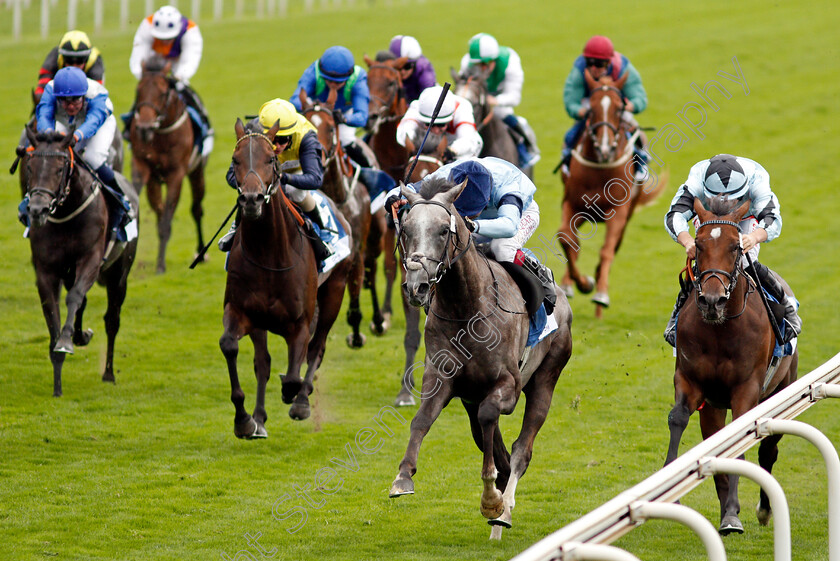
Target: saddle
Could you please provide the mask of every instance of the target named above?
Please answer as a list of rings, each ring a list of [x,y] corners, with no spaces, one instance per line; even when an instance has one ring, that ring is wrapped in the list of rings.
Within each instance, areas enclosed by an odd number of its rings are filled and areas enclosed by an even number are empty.
[[[498,262],[512,278],[519,288],[525,302],[526,308],[529,318],[533,316],[541,306],[543,299],[543,293],[542,286],[533,275],[520,266],[510,262]]]

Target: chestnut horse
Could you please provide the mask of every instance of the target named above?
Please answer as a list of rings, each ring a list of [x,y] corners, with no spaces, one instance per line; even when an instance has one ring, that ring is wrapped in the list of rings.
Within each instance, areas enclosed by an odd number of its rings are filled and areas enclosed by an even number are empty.
[[[490,537],[500,539],[502,527],[511,527],[516,488],[531,459],[534,440],[548,414],[555,385],[572,352],[571,311],[566,298],[559,297],[553,314],[559,328],[531,348],[527,359],[523,361],[529,329],[529,319],[519,289],[500,264],[486,259],[475,247],[464,219],[459,216],[453,203],[465,186],[434,178],[424,182],[419,194],[403,188],[402,193],[412,207],[403,213],[399,241],[407,281],[406,290],[411,304],[429,309],[425,330],[426,361],[422,385],[422,402],[412,422],[407,450],[389,494],[393,497],[413,493],[419,450],[422,440],[445,406],[454,398],[459,397],[467,412],[474,441],[483,454],[481,512],[494,527]],[[522,428],[509,453],[505,446],[499,424],[499,416],[512,414],[521,394],[526,396]]]
[[[188,176],[192,192],[192,203],[191,212],[197,228],[197,251],[201,252],[204,245],[201,221],[203,214],[202,203],[205,193],[204,171],[207,161],[194,145],[194,136],[192,124],[184,102],[178,94],[168,74],[172,64],[159,57],[153,57],[144,64],[142,74],[136,90],[135,111],[130,130],[132,153],[132,181],[138,193],[146,186],[149,203],[156,215],[159,243],[156,270],[159,274],[165,272],[166,265],[165,261],[166,247],[171,235],[172,220],[181,194],[182,181]],[[162,182],[167,185],[165,202],[162,198]]]
[[[364,276],[364,259],[371,223],[370,198],[364,186],[359,184],[358,174],[352,173],[339,141],[338,129],[333,119],[333,111],[337,90],[331,86],[327,101],[323,103],[308,99],[304,89],[300,90],[301,112],[316,128],[319,140],[324,148],[325,154],[325,172],[321,190],[334,201],[338,209],[350,224],[352,232],[352,252],[349,259],[352,263],[347,280],[347,288],[350,299],[347,315],[347,320],[353,332],[347,336],[346,343],[351,348],[358,349],[365,345],[366,339],[359,329],[362,317],[360,306],[360,297]]]
[[[657,198],[665,188],[668,178],[650,175],[643,187],[634,181],[633,143],[640,130],[628,131],[629,125],[621,119],[626,105],[621,91],[628,74],[614,82],[608,75],[595,82],[587,69],[585,79],[590,91],[590,110],[586,118],[585,129],[573,152],[568,175],[563,175],[565,189],[562,207],[562,218],[558,235],[567,259],[567,271],[560,284],[568,299],[574,295],[572,282],[584,295],[596,290],[592,300],[596,305],[596,316],[601,317],[603,308],[609,307],[608,281],[612,263],[621,244],[627,224],[637,205],[648,204]],[[596,271],[596,278],[582,275],[577,266],[580,238],[589,238],[602,221],[606,226],[606,234]]]
[[[725,425],[727,408],[735,419],[795,381],[797,376],[798,350],[781,359],[775,372],[769,368],[773,356],[775,337],[761,295],[757,293],[753,280],[744,271],[745,258],[741,249],[738,224],[749,208],[749,200],[733,211],[733,203],[718,198],[711,200],[708,212],[696,198],[694,208],[700,222],[696,235],[696,266],[687,270],[693,285],[693,306],[690,298],[680,313],[677,328],[674,406],[668,417],[670,436],[666,465],[677,457],[679,442],[692,413],[700,407],[700,425],[703,438],[708,438]],[[714,480],[721,508],[720,534],[744,531],[739,517],[738,475],[715,475]],[[778,454],[780,434],[766,437],[761,441],[758,453],[759,463],[769,474]],[[760,523],[766,525],[771,515],[769,499],[762,489],[756,515]]]
[[[313,389],[314,376],[323,359],[327,335],[340,310],[350,263],[349,259],[343,260],[327,273],[319,275],[313,249],[299,226],[302,221],[281,189],[279,166],[274,150],[273,140],[279,127],[277,122],[265,135],[259,126],[247,132],[241,120],[237,119],[235,130],[237,138],[233,156],[234,170],[239,192],[238,201],[242,220],[229,255],[227,280],[224,299],[224,331],[219,343],[227,362],[231,386],[231,400],[235,406],[234,433],[238,438],[266,438],[265,390],[270,374],[270,357],[267,344],[267,332],[278,334],[286,340],[288,351],[287,372],[282,382],[282,400],[291,405],[289,416],[299,421],[310,416],[309,396]],[[244,393],[240,387],[237,370],[238,341],[248,334],[254,346],[254,368],[257,381],[257,396],[253,416],[244,409]],[[305,356],[308,364],[304,380],[299,373]],[[310,339],[310,330],[317,304],[318,312],[313,334]],[[350,227],[341,215],[336,215],[348,233]]]
[[[104,317],[107,337],[107,347],[103,381],[114,381],[114,345],[120,324],[120,313],[127,291],[127,278],[136,254],[137,238],[127,243],[109,244],[109,211],[100,183],[80,160],[73,150],[74,138],[72,133],[36,133],[28,126],[25,132],[32,148],[24,157],[23,164],[26,170],[31,228],[29,235],[37,286],[50,337],[50,358],[53,366],[54,396],[62,396],[61,373],[65,355],[74,353],[74,345],[86,346],[94,333],[83,328],[83,315],[87,302],[86,294],[96,281],[107,289],[107,309]],[[137,218],[138,196],[124,179],[122,185],[132,205],[132,218]],[[62,327],[59,300],[62,284],[66,289],[67,320]]]

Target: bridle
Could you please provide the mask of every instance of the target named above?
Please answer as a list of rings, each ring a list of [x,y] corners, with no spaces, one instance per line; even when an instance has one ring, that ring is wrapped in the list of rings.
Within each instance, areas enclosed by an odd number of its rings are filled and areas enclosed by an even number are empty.
[[[373,124],[369,127],[372,134],[376,134],[381,123],[400,120],[405,115],[397,113],[397,106],[400,100],[405,97],[405,91],[403,87],[399,69],[393,67],[385,64],[373,64],[368,70],[381,69],[393,74],[395,79],[389,82],[389,90],[392,90],[387,100],[375,95],[371,90],[370,97],[380,102],[380,106],[376,112],[371,114],[374,119]],[[392,89],[391,85],[397,85]],[[370,82],[370,71],[368,75]]]
[[[170,125],[163,127],[163,122],[167,116],[167,112],[173,100],[176,95],[175,88],[171,86],[168,79],[160,73],[151,73],[146,76],[152,78],[158,77],[162,78],[167,85],[164,100],[161,107],[150,101],[141,101],[136,103],[134,118],[138,118],[138,111],[141,107],[146,106],[151,107],[157,116],[149,128],[159,134],[168,134],[180,127],[188,117],[186,106],[178,118]]]
[[[461,250],[460,245],[460,239],[457,228],[456,218],[447,205],[433,200],[421,200],[412,203],[411,208],[420,205],[434,205],[444,209],[449,217],[449,226],[443,250],[439,259],[423,256],[412,256],[406,259],[406,253],[403,234],[403,228],[399,228],[397,236],[397,244],[400,248],[402,259],[402,264],[405,270],[408,270],[408,262],[422,264],[423,259],[436,264],[434,277],[428,280],[432,290],[450,268],[467,253],[472,243],[472,236],[468,235],[467,243]],[[448,250],[452,241],[453,251],[461,251],[456,255],[452,256]],[[404,211],[400,221],[401,222],[411,209]],[[464,218],[458,215],[465,224]],[[453,234],[455,238],[453,243]]]
[[[360,167],[356,165],[355,172],[345,164],[344,152],[341,146],[338,128],[333,119],[332,112],[328,107],[316,102],[311,106],[303,109],[300,113],[311,122],[309,115],[316,113],[322,113],[330,118],[329,133],[331,145],[327,149],[322,162],[326,170],[331,161],[335,160],[342,180],[343,196],[339,193],[334,197],[334,201],[340,205],[350,197],[354,189],[361,171]],[[352,177],[352,181],[348,182],[347,177]]]
[[[735,257],[733,268],[731,272],[712,268],[701,271],[695,275],[693,271],[689,268],[689,277],[696,290],[695,299],[703,295],[702,288],[705,281],[711,278],[715,278],[725,287],[724,300],[728,300],[737,285],[738,276],[744,273],[740,265],[740,263],[743,251],[740,244]],[[715,225],[725,225],[735,227],[740,233],[740,228],[738,223],[726,220],[710,220],[699,225],[696,230],[698,231],[703,227]],[[745,299],[745,308],[746,306],[746,297]]]
[[[302,110],[301,114],[312,122],[308,115],[315,113],[322,113],[329,116],[329,119],[334,122],[330,126],[329,133],[331,144],[327,149],[324,158],[325,167],[328,162],[336,156],[340,145],[340,141],[338,133],[338,128],[335,124],[333,119],[331,110],[317,103]]]
[[[265,205],[276,192],[280,184],[280,180],[281,174],[279,170],[279,164],[274,152],[274,143],[267,135],[257,132],[252,132],[244,135],[238,139],[235,145],[234,150],[245,140],[252,137],[259,138],[268,143],[273,156],[273,176],[268,186],[260,175],[253,167],[254,156],[253,145],[249,143],[248,160],[248,164],[249,168],[242,181],[252,174],[256,176],[260,184],[261,190],[259,196],[262,200],[257,201]],[[243,205],[244,201],[244,193],[238,181],[237,182],[237,189],[239,193],[238,202]]]
[[[621,137],[619,128],[620,126],[620,119],[618,127],[607,120],[603,120],[592,123],[587,122],[586,129],[587,133],[591,140],[594,146],[598,147],[597,134],[597,130],[602,127],[607,127],[613,134],[613,141],[610,147],[610,153],[615,152]],[[621,106],[618,115],[620,116],[627,106],[624,101],[623,94],[617,87],[606,85],[602,85],[590,92],[590,100],[593,93],[598,91],[615,92],[621,102]],[[590,105],[589,116],[588,114],[587,121],[591,118],[594,113]]]
[[[459,91],[458,95],[469,98],[474,97],[476,102],[472,103],[474,114],[477,109],[483,112],[487,110],[487,112],[480,120],[477,124],[477,131],[480,132],[487,126],[494,116],[494,108],[486,109],[487,99],[486,87],[482,87],[483,81],[480,76],[467,76],[463,84],[459,85]],[[476,87],[471,86],[476,83]]]

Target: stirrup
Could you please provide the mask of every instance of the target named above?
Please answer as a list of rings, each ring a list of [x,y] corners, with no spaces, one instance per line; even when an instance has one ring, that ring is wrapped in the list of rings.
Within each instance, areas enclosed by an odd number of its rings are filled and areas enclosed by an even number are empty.
[[[235,235],[237,229],[235,223],[226,234],[219,240],[218,245],[219,249],[223,252],[229,252],[232,248]]]

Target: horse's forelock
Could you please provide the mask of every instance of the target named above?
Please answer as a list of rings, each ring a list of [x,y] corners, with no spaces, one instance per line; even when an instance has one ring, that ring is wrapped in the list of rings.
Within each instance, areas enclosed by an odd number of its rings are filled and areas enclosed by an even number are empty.
[[[740,199],[733,199],[722,196],[716,196],[708,201],[707,209],[714,214],[718,216],[724,216],[733,212],[738,206],[741,201]]]
[[[262,133],[263,131],[258,119],[250,119],[245,123],[244,127],[246,133]]]
[[[421,183],[419,195],[429,201],[437,195],[445,193],[454,188],[456,185],[446,179],[438,177],[431,177],[426,179]]]
[[[382,63],[390,60],[394,60],[397,58],[391,51],[387,50],[382,50],[377,52],[375,58],[375,62]]]
[[[165,67],[167,62],[165,58],[157,55],[151,57],[145,61],[144,70],[147,72],[161,72]]]

